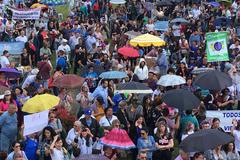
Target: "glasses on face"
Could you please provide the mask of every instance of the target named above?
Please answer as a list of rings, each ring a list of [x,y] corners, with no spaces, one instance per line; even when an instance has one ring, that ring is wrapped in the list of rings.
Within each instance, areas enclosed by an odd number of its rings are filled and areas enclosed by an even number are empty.
[[[72,126],[75,127],[79,127],[76,125]]]
[[[20,148],[20,145],[16,145],[18,146],[15,146],[15,148]]]
[[[145,133],[141,133],[141,135],[145,135]]]
[[[93,70],[93,68],[92,68],[88,70]]]

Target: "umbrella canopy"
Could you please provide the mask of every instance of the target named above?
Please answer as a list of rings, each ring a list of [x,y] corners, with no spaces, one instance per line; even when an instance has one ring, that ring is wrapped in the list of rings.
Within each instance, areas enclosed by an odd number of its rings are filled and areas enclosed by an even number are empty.
[[[218,146],[226,144],[231,141],[234,140],[234,137],[224,132],[218,130],[212,129],[208,129],[204,130],[201,130],[196,132],[192,134],[187,137],[180,143],[179,148],[181,148],[184,152],[188,152],[201,151],[203,152]]]
[[[64,1],[66,0],[42,0],[38,3],[43,4],[50,6],[54,6],[67,4],[68,3]]]
[[[192,74],[196,75],[206,72],[215,70],[212,68],[199,68],[192,70],[191,73]]]
[[[161,77],[157,83],[159,85],[161,85],[167,87],[165,86],[170,86],[184,84],[186,83],[186,81],[183,77],[175,75],[171,75],[167,74],[168,75],[161,76]]]
[[[210,71],[203,73],[202,73],[196,76],[194,81],[194,85],[201,87],[202,89],[213,90],[221,90],[228,87],[232,85],[232,80],[227,74],[220,72],[216,70],[212,70],[214,71]]]
[[[60,98],[53,95],[47,94],[43,94],[41,95],[37,95],[32,98],[28,99],[25,103],[22,109],[22,111],[29,113],[35,113],[40,112],[51,109],[53,107],[57,106],[59,104]]]
[[[52,84],[55,86],[59,88],[73,88],[81,86],[84,83],[85,79],[86,78],[83,78],[74,74],[67,74],[60,76],[55,79],[54,80]]]
[[[3,86],[0,86],[0,95],[3,95],[6,90],[13,91],[7,87]]]
[[[165,93],[162,98],[163,102],[165,102],[168,106],[176,108],[183,110],[196,109],[199,105],[201,103],[199,99],[194,95],[190,92],[182,89],[177,89],[173,90],[170,90]]]
[[[153,35],[147,34],[143,34],[145,35],[141,35],[131,40],[130,39],[130,43],[132,46],[136,46],[138,45],[144,47],[153,45],[154,46],[160,46],[165,45],[165,41],[164,41],[161,39]]]
[[[48,8],[46,5],[38,3],[34,3],[30,8],[41,7],[43,9]]]
[[[2,68],[1,67],[0,72],[5,72],[7,78],[11,78],[15,79],[20,78],[22,77],[21,73],[17,70],[12,68]]]
[[[125,150],[132,149],[132,148],[136,148],[134,144],[129,137],[126,131],[122,129],[117,129],[115,128],[111,130],[106,136],[102,137],[99,141],[100,144],[114,148],[117,148]]]
[[[101,65],[95,64],[91,63],[93,64],[89,64],[85,66],[82,68],[81,68],[80,72],[79,72],[82,77],[87,71],[88,73],[88,68],[90,65],[93,66],[93,70],[95,71],[97,75],[99,75],[103,72],[105,71],[103,67]]]
[[[179,23],[183,25],[189,24],[189,23],[186,19],[182,18],[177,18],[173,19],[170,23],[170,24],[174,24],[178,22]]]
[[[226,21],[227,24],[231,24],[234,22],[232,20],[226,17],[220,17],[215,19],[212,21],[212,24],[215,26],[217,26],[221,24],[223,20],[227,20]]]
[[[145,85],[141,83],[137,82],[127,82],[125,83],[124,83],[118,86],[115,92],[122,93],[151,93],[153,92],[152,89]]]
[[[134,38],[143,34],[139,33],[141,32],[129,31],[123,34]]]
[[[232,0],[218,0],[216,1],[220,4],[224,3],[225,6],[226,4],[226,8],[227,8],[232,5]]]
[[[212,1],[205,4],[211,5],[215,7],[221,7],[221,5],[217,2]]]
[[[72,159],[75,160],[110,160],[105,156],[104,156],[96,154],[86,154],[84,155],[80,155],[82,156]]]
[[[111,79],[124,78],[129,76],[124,72],[118,71],[107,71],[109,72],[104,72],[99,75],[100,78],[109,79]]]
[[[173,4],[171,2],[167,1],[160,1],[158,2],[157,2],[156,6],[172,6]]]
[[[123,47],[123,48],[118,49],[118,53],[119,53],[126,56],[133,57],[139,57],[140,56],[139,52],[135,49],[127,47]]]
[[[115,4],[125,4],[127,2],[124,0],[110,0],[110,3]]]

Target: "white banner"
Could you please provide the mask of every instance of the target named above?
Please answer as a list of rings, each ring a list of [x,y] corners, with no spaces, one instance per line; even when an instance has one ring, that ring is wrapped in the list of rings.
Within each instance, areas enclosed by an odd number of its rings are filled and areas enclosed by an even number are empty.
[[[231,131],[232,123],[233,125],[232,120],[234,118],[238,121],[240,121],[240,110],[229,110],[227,111],[207,111],[206,116],[206,120],[207,120],[212,124],[213,117],[214,118],[219,118],[220,122],[220,126],[225,132],[229,132]]]
[[[40,15],[41,7],[36,7],[38,8],[28,9],[15,9],[17,8],[13,9],[13,11],[12,18],[15,19],[32,19],[30,20],[35,19],[39,19]]]
[[[48,122],[48,118],[49,110],[48,110],[41,112],[25,116],[24,117],[24,130],[23,135],[26,136],[26,135],[40,131],[45,127],[47,126]]]

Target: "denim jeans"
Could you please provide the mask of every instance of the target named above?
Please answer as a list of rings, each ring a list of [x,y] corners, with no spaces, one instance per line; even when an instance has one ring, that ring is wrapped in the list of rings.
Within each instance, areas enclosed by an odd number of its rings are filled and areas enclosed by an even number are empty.
[[[9,154],[11,152],[12,148],[12,142],[15,141],[16,141],[16,137],[14,138],[10,138],[5,135],[1,133],[1,150],[4,150],[8,152]]]
[[[44,88],[48,88],[49,80],[50,79],[45,80],[44,78],[43,80],[43,86]]]

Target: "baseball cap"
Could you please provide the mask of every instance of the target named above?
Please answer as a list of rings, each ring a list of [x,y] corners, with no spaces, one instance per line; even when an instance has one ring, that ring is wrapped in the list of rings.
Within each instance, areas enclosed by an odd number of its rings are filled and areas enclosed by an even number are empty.
[[[140,105],[140,103],[138,99],[133,99],[132,102],[134,104]]]
[[[42,76],[41,75],[37,75],[36,78],[38,80],[42,80]]]
[[[64,39],[61,41],[66,43],[67,41],[68,40]]]
[[[91,115],[92,114],[92,110],[89,108],[85,109],[85,112],[83,112],[87,115]]]
[[[99,96],[99,98],[98,96],[96,100],[101,104],[99,105],[103,105],[104,104],[103,97]]]
[[[6,90],[4,93],[4,96],[9,95],[11,95],[11,91],[10,90]]]

